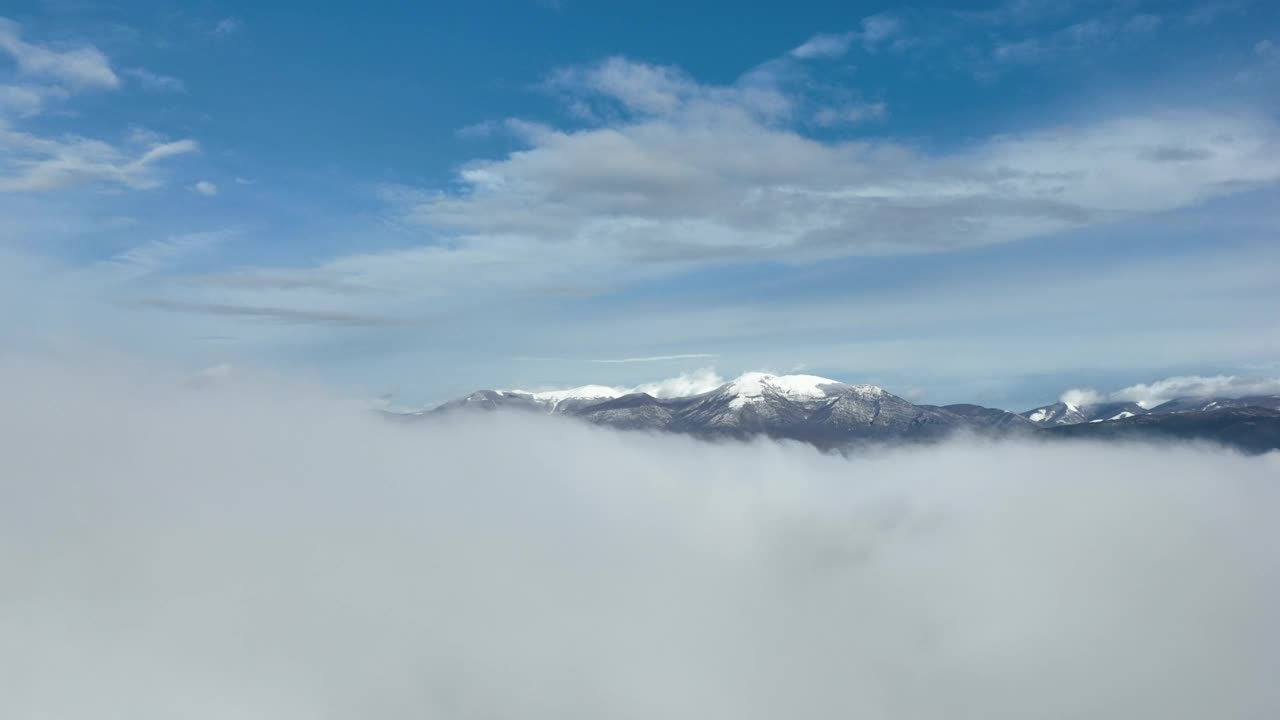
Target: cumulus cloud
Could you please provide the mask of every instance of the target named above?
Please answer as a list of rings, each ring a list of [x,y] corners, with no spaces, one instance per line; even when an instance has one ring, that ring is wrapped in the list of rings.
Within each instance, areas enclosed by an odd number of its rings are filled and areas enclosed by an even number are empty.
[[[20,24],[0,16],[0,50],[11,56],[23,74],[42,77],[64,83],[76,89],[112,89],[119,86],[120,80],[111,67],[108,58],[97,48],[90,46],[61,50],[27,42],[22,39]]]
[[[727,381],[711,368],[703,368],[665,380],[649,383],[645,383],[632,388],[630,392],[643,392],[659,398],[682,397],[698,394],[712,390],[724,384]]]
[[[1280,530],[1274,522],[1276,457],[1245,458],[1206,449],[1066,445],[950,446],[845,459],[786,444],[710,445],[681,438],[615,433],[549,418],[484,417],[453,424],[397,425],[299,383],[229,376],[194,389],[149,369],[6,362],[0,373],[0,566],[5,567],[5,634],[0,665],[15,692],[0,693],[0,714],[7,718],[192,717],[352,717],[697,718],[1137,718],[1272,717],[1280,705],[1274,670],[1280,660]]]
[[[218,191],[217,185],[209,181],[201,180],[194,184],[193,190],[202,195],[207,196],[212,196],[217,195]]]
[[[1107,396],[1104,394],[1092,389],[1080,388],[1074,388],[1066,391],[1059,398],[1060,402],[1077,407],[1087,406],[1097,404],[1107,400]]]

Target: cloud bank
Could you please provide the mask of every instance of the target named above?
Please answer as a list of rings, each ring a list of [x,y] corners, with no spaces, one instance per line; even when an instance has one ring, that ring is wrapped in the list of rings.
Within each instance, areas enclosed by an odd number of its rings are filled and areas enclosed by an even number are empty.
[[[1135,718],[1274,717],[1280,710],[1280,568],[1275,455],[1249,459],[1210,449],[1067,445],[963,445],[842,459],[789,444],[709,445],[680,438],[614,433],[549,418],[491,417],[432,427],[388,424],[313,386],[234,375],[193,388],[160,372],[118,361],[72,366],[9,360],[0,367],[0,567],[3,571],[0,716],[17,720],[129,717],[133,720],[240,717],[523,718]]]
[[[1198,398],[1240,398],[1254,396],[1280,395],[1280,378],[1243,377],[1231,375],[1210,376],[1176,376],[1148,383],[1140,383],[1109,393],[1087,388],[1073,388],[1063,393],[1060,398],[1062,402],[1079,406],[1111,401],[1123,401],[1134,402],[1146,408],[1151,408],[1174,399],[1187,397]]]

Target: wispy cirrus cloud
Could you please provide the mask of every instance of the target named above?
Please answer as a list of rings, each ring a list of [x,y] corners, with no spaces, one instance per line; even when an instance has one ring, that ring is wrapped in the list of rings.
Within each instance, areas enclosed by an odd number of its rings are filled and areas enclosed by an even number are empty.
[[[606,364],[619,364],[638,363],[659,362],[686,359],[703,359],[716,357],[716,355],[703,353],[686,354],[664,355],[593,360],[592,362]]]
[[[59,190],[79,185],[97,183],[134,189],[149,189],[163,184],[156,165],[166,159],[197,152],[200,146],[192,139],[169,141],[150,139],[137,143],[113,144],[103,140],[74,135],[53,138],[12,130],[0,122],[0,192],[33,192]]]
[[[171,271],[192,257],[205,253],[229,240],[235,233],[231,231],[208,231],[191,233],[149,241],[125,250],[100,263],[124,280],[135,280],[159,273]]]
[[[242,31],[244,24],[240,18],[233,16],[229,16],[216,21],[210,31],[213,36],[223,38],[234,35]]]
[[[25,41],[22,37],[21,26],[12,20],[0,17],[0,50],[11,56],[23,74],[57,81],[79,90],[92,90],[113,89],[119,87],[120,79],[111,67],[108,57],[95,47],[90,45],[69,49],[56,49],[48,46]]]
[[[153,92],[176,93],[182,93],[186,91],[185,83],[181,79],[152,72],[144,68],[127,68],[122,73],[133,79],[142,89]]]
[[[856,45],[868,51],[873,51],[885,44],[903,46],[903,23],[898,17],[888,14],[879,14],[866,17],[861,21],[859,30],[842,33],[825,33],[816,35],[790,51],[790,56],[801,60],[832,59],[843,57]]]
[[[404,323],[389,317],[369,315],[339,310],[242,305],[242,304],[161,298],[144,298],[133,303],[135,307],[183,313],[232,317],[294,325],[312,325],[346,327],[377,327]]]

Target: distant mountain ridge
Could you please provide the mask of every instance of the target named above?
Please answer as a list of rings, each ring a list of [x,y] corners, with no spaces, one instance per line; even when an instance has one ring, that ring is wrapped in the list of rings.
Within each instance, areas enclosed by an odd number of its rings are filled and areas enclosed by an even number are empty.
[[[971,404],[939,406],[914,404],[882,388],[809,375],[779,375],[753,371],[702,393],[669,398],[597,385],[552,391],[480,390],[413,416],[432,417],[459,411],[513,410],[567,416],[618,429],[673,432],[703,437],[745,438],[758,435],[804,441],[828,449],[868,442],[938,440],[960,432],[999,437],[1014,435],[1054,438],[1062,437],[1206,439],[1254,452],[1280,447],[1280,395],[1239,398],[1178,398],[1149,409],[1124,401],[1077,405],[1061,402],[1019,413]]]
[[[1148,409],[1135,402],[1109,402],[1080,405],[1073,405],[1062,401],[1024,412],[1019,414],[1041,427],[1051,427],[1119,420],[1138,416],[1171,414],[1255,407],[1280,410],[1280,395],[1236,398],[1202,398],[1188,397],[1171,400]]]

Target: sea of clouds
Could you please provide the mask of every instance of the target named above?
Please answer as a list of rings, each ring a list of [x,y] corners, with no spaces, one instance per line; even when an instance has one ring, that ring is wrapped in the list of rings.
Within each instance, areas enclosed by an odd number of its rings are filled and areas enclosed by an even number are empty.
[[[277,378],[236,376],[193,384],[141,365],[10,359],[0,363],[0,712],[5,720],[265,720],[455,718],[732,720],[773,719],[1280,718],[1280,455],[1247,458],[1209,447],[957,442],[842,458],[790,443],[708,444],[686,438],[613,432],[554,417],[464,415],[445,423],[393,423],[322,387]]]

